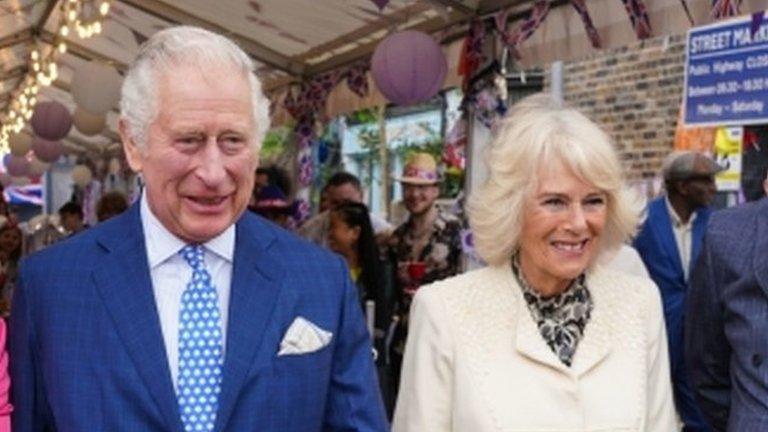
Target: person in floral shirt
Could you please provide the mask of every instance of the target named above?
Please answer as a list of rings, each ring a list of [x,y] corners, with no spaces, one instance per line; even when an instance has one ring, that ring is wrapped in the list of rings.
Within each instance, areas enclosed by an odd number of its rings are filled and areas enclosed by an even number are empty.
[[[458,218],[440,209],[436,204],[439,193],[439,178],[435,159],[428,153],[416,153],[409,160],[404,167],[402,176],[397,179],[403,186],[404,203],[409,215],[407,221],[395,229],[388,242],[388,255],[396,274],[396,303],[394,307],[396,324],[393,328],[389,353],[396,384],[399,380],[399,368],[407,334],[408,322],[408,312],[412,298],[418,287],[458,274],[461,266],[461,223]]]

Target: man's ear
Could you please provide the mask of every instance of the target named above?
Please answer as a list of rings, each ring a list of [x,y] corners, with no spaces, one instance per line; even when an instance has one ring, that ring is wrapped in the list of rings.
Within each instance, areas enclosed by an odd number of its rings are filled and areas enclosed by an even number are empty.
[[[121,117],[118,122],[118,128],[127,162],[133,171],[138,173],[142,171],[143,164],[144,150],[138,146],[133,138],[127,123],[125,119]]]

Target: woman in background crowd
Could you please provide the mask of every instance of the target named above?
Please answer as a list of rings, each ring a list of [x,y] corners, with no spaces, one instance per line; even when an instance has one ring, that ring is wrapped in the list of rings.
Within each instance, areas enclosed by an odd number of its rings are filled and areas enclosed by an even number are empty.
[[[490,177],[470,199],[470,220],[477,250],[489,266],[419,289],[411,310],[411,328],[405,352],[401,385],[394,421],[395,432],[572,431],[674,432],[675,428],[666,339],[658,290],[651,281],[595,265],[601,253],[618,248],[636,229],[638,213],[625,187],[618,157],[606,133],[577,111],[564,107],[545,94],[521,100],[511,111],[494,138],[488,159]]]
[[[370,219],[367,205],[348,201],[331,210],[328,238],[329,247],[344,257],[349,268],[351,277],[357,286],[362,308],[366,316],[367,322],[373,324],[373,341],[378,353],[377,363],[383,396],[389,412],[394,402],[386,366],[385,335],[390,322],[392,290],[391,273],[380,256]],[[374,302],[374,317],[370,317],[365,305],[369,300]]]
[[[12,410],[12,406],[9,401],[10,387],[10,379],[8,371],[8,355],[6,347],[6,329],[5,320],[0,319],[0,432],[11,432],[11,422],[10,418]]]
[[[0,228],[0,286],[2,290],[0,294],[0,309],[3,315],[7,316],[10,312],[11,302],[17,279],[19,261],[22,255],[23,247],[23,234],[19,227],[15,224],[7,222]]]

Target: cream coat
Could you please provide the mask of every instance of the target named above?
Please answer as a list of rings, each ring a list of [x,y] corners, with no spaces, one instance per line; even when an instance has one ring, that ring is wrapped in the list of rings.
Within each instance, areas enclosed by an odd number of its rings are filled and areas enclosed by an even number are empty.
[[[401,385],[393,426],[394,432],[512,432],[619,431],[670,432],[676,430],[668,363],[667,343],[658,290],[650,280],[599,267],[587,275],[587,284],[594,302],[593,312],[570,368],[563,365],[546,344],[530,314],[510,268],[489,267],[461,275],[420,289],[412,306],[410,332],[406,347]]]

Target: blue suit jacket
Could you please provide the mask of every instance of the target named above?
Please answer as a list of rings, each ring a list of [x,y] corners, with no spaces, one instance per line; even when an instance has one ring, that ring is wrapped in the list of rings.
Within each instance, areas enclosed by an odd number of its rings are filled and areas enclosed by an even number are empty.
[[[768,199],[716,212],[712,217],[705,237],[702,252],[691,278],[691,285],[686,307],[685,354],[691,382],[703,412],[716,431],[763,432],[768,430]]]
[[[691,263],[681,263],[670,216],[664,196],[650,201],[647,210],[647,217],[634,243],[651,277],[658,287],[661,294],[668,337],[671,373],[677,409],[687,427],[686,431],[706,431],[707,427],[696,404],[687,379],[687,374],[683,355],[684,307],[688,286],[682,266],[687,265],[692,269],[700,252],[702,242],[711,211],[706,208],[697,210],[692,229]]]
[[[128,212],[28,258],[21,266],[18,290],[15,295],[10,334],[14,432],[51,430],[63,431],[182,431],[176,396],[173,389],[153,293],[138,204]],[[385,431],[387,427],[375,376],[369,340],[354,286],[350,282],[342,260],[289,234],[247,212],[237,223],[223,380],[215,431]],[[299,315],[334,334],[329,346],[309,354],[277,357],[278,347],[288,326]]]
[[[672,226],[672,220],[663,196],[650,201],[647,210],[647,217],[639,233],[634,242],[634,246],[638,251],[651,277],[659,288],[662,297],[671,355],[672,359],[682,359],[682,325],[684,301],[688,286],[683,269],[683,265],[689,265],[689,270],[693,268],[697,257],[700,252],[702,240],[711,211],[707,209],[698,210],[692,228],[692,239],[691,262],[686,264],[681,262]]]

